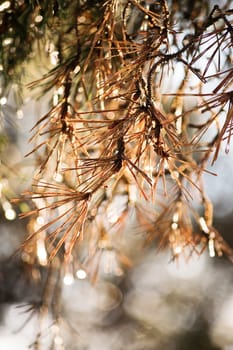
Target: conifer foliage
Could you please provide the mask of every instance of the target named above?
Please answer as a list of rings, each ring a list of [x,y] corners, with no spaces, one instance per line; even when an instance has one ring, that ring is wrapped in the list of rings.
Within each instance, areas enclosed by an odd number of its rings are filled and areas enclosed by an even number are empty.
[[[160,248],[169,247],[173,258],[194,253],[200,254],[207,246],[210,256],[226,254],[233,260],[233,251],[213,226],[214,209],[203,184],[203,175],[213,176],[210,165],[216,162],[222,147],[228,152],[233,128],[232,56],[233,46],[233,11],[229,0],[213,7],[209,1],[169,0],[140,1],[132,0],[112,0],[100,1],[78,0],[12,0],[3,2],[0,6],[0,53],[2,96],[7,96],[13,84],[24,84],[24,77],[34,70],[41,69],[41,77],[27,85],[26,95],[31,91],[39,97],[50,95],[50,106],[48,112],[37,120],[30,136],[31,152],[26,156],[35,159],[36,164],[32,187],[19,198],[29,204],[30,210],[19,215],[28,218],[28,234],[20,250],[22,257],[27,263],[45,266],[51,271],[60,267],[72,274],[80,265],[94,282],[101,272],[120,277],[131,264],[131,258],[123,247],[124,237],[129,231],[143,241],[143,245],[155,244]],[[57,290],[48,282],[51,294]]]

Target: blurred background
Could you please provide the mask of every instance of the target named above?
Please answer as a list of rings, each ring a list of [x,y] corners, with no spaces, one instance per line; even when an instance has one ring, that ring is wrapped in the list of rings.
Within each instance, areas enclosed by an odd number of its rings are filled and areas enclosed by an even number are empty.
[[[113,251],[107,249],[100,259],[100,267],[104,270],[106,260],[115,270],[115,276],[104,273],[95,283],[87,277],[87,271],[80,266],[76,267],[75,274],[66,272],[62,278],[62,284],[58,283],[60,277],[59,266],[55,261],[51,268],[41,265],[35,267],[15,252],[26,237],[28,220],[19,220],[18,213],[27,211],[27,202],[14,206],[9,198],[15,198],[29,187],[35,170],[33,157],[24,157],[31,149],[28,140],[31,129],[37,119],[48,111],[51,96],[44,96],[43,102],[31,97],[18,102],[19,85],[11,84],[7,97],[0,92],[0,162],[1,169],[0,180],[0,350],[24,350],[28,349],[43,350],[158,350],[233,350],[233,263],[225,257],[210,257],[208,250],[195,252],[190,256],[180,257],[176,262],[172,258],[170,250],[159,250],[155,243],[147,247],[143,247],[142,237],[130,231],[130,226],[120,246],[122,252],[127,251],[133,260],[124,271],[118,268]],[[233,248],[233,149],[226,155],[223,146],[218,159],[213,166],[209,164],[208,169],[217,174],[218,177],[208,174],[204,176],[207,195],[213,203],[215,212],[214,225],[229,245]],[[46,305],[41,306],[41,294],[46,298],[46,285],[50,285],[53,290],[52,299],[48,303],[59,312],[55,321]],[[30,75],[30,81],[41,76],[42,67],[39,74],[33,66],[25,72],[25,81]],[[173,75],[169,88],[173,85],[175,91],[179,82]],[[187,8],[192,8],[192,1],[186,1]],[[182,2],[173,1],[180,6]],[[175,74],[179,74],[179,67]],[[214,2],[210,1],[212,7]]]

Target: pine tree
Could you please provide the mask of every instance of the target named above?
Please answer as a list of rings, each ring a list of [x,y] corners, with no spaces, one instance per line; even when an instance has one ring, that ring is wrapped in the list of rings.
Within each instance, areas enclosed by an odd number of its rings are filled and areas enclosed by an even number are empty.
[[[232,10],[229,0],[213,7],[210,1],[168,0],[142,1],[109,0],[105,1],[73,0],[11,0],[0,3],[0,42],[1,116],[2,120],[0,150],[3,155],[8,138],[5,128],[7,121],[6,105],[13,98],[19,118],[22,105],[29,94],[34,98],[49,100],[48,112],[38,118],[29,137],[31,150],[26,156],[35,161],[35,170],[30,189],[17,195],[10,186],[2,192],[3,212],[14,219],[14,209],[27,221],[27,235],[18,252],[23,262],[46,278],[39,303],[31,306],[42,314],[48,309],[53,315],[55,322],[59,322],[61,280],[71,281],[77,270],[81,277],[87,274],[93,283],[100,278],[121,278],[143,249],[147,247],[169,248],[173,259],[193,254],[200,254],[207,248],[211,257],[225,255],[233,260],[233,251],[214,226],[214,209],[203,184],[203,175],[214,176],[210,166],[217,161],[222,146],[228,153],[232,131],[233,109],[232,83],[233,79],[232,56],[233,41]],[[0,178],[2,189],[9,172],[6,155],[1,166]],[[140,241],[140,246],[130,250],[124,243],[129,233]]]

